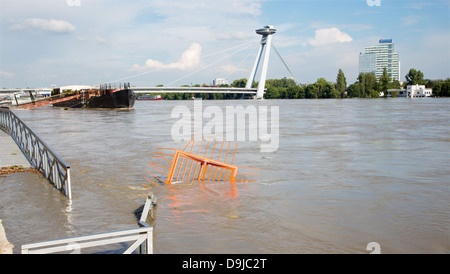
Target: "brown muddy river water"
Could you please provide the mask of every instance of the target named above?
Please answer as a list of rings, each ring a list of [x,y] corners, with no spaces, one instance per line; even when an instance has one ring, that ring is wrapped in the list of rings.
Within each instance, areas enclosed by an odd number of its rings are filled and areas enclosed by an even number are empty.
[[[150,188],[158,200],[154,224],[154,253],[370,253],[365,249],[370,242],[378,243],[382,253],[450,253],[450,99],[437,98],[415,99],[327,100],[203,101],[203,109],[211,106],[225,114],[226,107],[253,106],[258,110],[273,106],[279,106],[278,148],[271,152],[261,152],[262,138],[240,141],[235,163],[239,166],[259,167],[258,176],[249,176],[257,181],[229,183],[181,183]],[[9,241],[15,246],[14,253],[20,253],[20,245],[43,241],[137,227],[134,211],[144,203],[148,190],[142,184],[150,185],[145,179],[155,147],[169,147],[183,149],[187,143],[174,141],[173,128],[181,119],[172,117],[171,113],[177,107],[186,107],[194,113],[194,101],[138,101],[132,110],[63,109],[48,107],[32,110],[14,111],[71,166],[73,199],[70,203],[40,175],[24,173],[10,175],[0,178],[0,215]],[[211,121],[204,117],[203,126]]]

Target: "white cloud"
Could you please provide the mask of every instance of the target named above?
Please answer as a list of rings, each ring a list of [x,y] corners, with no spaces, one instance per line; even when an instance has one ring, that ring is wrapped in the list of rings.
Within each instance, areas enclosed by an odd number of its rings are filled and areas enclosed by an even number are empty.
[[[328,28],[320,29],[315,31],[315,37],[311,39],[308,39],[308,43],[313,46],[318,46],[337,43],[351,42],[353,39],[347,34],[341,31],[337,28],[333,27],[334,28]]]
[[[176,62],[165,64],[159,61],[151,59],[152,58],[147,59],[144,66],[140,66],[136,64],[133,66],[133,70],[152,69],[163,69],[163,68],[184,70],[192,68],[197,66],[200,62],[201,53],[202,49],[199,43],[192,43],[189,49],[185,50],[179,60]]]
[[[18,23],[11,26],[10,29],[15,30],[24,30],[41,31],[57,33],[69,33],[75,31],[75,26],[66,21],[61,20],[36,18],[28,18],[30,19],[25,19]]]
[[[15,76],[15,74],[10,72],[2,71],[0,71],[0,76],[7,77],[7,78],[11,78]]]

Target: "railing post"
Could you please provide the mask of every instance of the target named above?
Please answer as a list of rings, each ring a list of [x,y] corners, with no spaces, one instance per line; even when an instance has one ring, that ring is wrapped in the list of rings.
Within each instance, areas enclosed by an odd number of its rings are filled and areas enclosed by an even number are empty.
[[[71,167],[67,168],[66,179],[66,190],[65,188],[66,194],[69,200],[71,200],[72,199],[71,186],[70,172],[70,168]]]
[[[153,254],[153,227],[152,229],[146,232],[147,236],[146,243],[146,254]]]

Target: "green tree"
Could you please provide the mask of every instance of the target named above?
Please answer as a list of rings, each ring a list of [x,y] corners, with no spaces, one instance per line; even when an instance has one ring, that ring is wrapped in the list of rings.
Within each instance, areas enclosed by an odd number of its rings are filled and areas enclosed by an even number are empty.
[[[173,100],[174,98],[174,93],[166,93],[162,95],[162,98],[165,100]]]
[[[331,84],[324,78],[322,77],[318,79],[315,84],[318,88],[319,89],[318,94],[318,98],[330,98]]]
[[[372,73],[360,73],[358,77],[358,82],[360,86],[360,97],[362,98],[366,98],[371,97],[372,94],[373,96],[372,90],[377,90],[377,85],[378,87],[376,76]]]
[[[389,88],[392,89],[399,89],[401,88],[401,84],[398,80],[394,80],[390,83],[389,84]]]
[[[365,86],[366,86],[365,82],[366,74],[364,73],[360,73],[358,77],[358,80],[360,88],[360,96],[358,97],[367,97],[366,94]]]
[[[239,80],[235,80],[231,86],[234,87],[239,87],[244,88],[246,86],[247,80],[246,78],[243,78]]]
[[[391,82],[391,79],[388,74],[387,68],[385,67],[383,71],[383,73],[381,77],[380,76],[379,85],[379,92],[383,92],[384,93],[384,97],[387,97],[388,93],[387,91],[389,87],[389,83]]]
[[[305,89],[304,87],[298,86],[297,97],[295,98],[300,99],[305,99]]]
[[[288,99],[295,99],[299,98],[299,95],[302,90],[302,88],[296,85],[295,86],[291,86],[286,89],[286,94]]]
[[[287,88],[283,87],[278,87],[280,88],[277,88],[279,92],[279,98],[282,99],[288,99],[288,96],[286,90],[287,92]]]
[[[264,94],[264,98],[267,99],[276,99],[280,97],[279,91],[278,88],[271,86],[270,87],[269,86]]]
[[[224,94],[220,93],[217,93],[213,94],[214,101],[215,100],[220,100],[224,99]]]
[[[347,96],[352,98],[353,97],[360,97],[361,95],[361,84],[359,83],[354,83],[348,87],[348,91]]]
[[[372,89],[371,88],[369,95],[370,98],[378,98],[380,97],[379,92],[378,90]]]
[[[433,92],[436,96],[443,97],[450,97],[450,78],[448,78],[444,81],[440,81],[439,84],[439,90],[436,91],[438,92],[434,92],[434,89]]]
[[[284,78],[282,79],[270,79],[266,80],[265,86],[266,88],[271,87],[271,86],[280,88],[283,87],[285,88],[297,86],[296,81],[290,78]]]
[[[285,78],[281,79],[282,81],[283,87],[296,87],[297,85],[297,84],[294,79],[290,78]]]
[[[305,90],[305,98],[311,99],[315,99],[318,98],[319,90],[319,89],[315,84],[311,84],[307,86]]]
[[[330,89],[329,96],[328,98],[332,98],[336,99],[337,98],[341,98],[343,94],[345,91],[341,93],[341,92],[337,90],[336,86],[337,86],[336,84],[332,84]]]
[[[337,74],[336,86],[336,90],[341,93],[341,97],[344,97],[344,94],[347,87],[347,84],[345,76],[342,70],[343,69],[339,69],[338,76]]]
[[[372,90],[377,90],[377,80],[375,74],[371,73],[367,73],[365,79],[365,89],[368,97],[371,97],[371,94]]]
[[[410,69],[408,73],[405,77],[406,79],[407,85],[415,85],[417,84],[421,85],[425,85],[426,83],[425,79],[424,81],[424,76],[422,72],[420,70],[412,69],[414,68]]]

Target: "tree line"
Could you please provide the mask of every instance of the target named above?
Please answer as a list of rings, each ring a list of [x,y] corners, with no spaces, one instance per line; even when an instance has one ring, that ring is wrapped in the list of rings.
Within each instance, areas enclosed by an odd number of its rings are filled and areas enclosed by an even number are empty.
[[[409,85],[419,84],[433,89],[433,95],[440,97],[450,97],[450,78],[443,80],[425,80],[424,75],[420,70],[410,69],[408,73],[405,77],[405,81],[402,86],[398,80],[391,80],[385,67],[383,74],[378,80],[373,73],[360,73],[357,78],[357,81],[348,86],[343,70],[339,69],[336,79],[334,83],[328,81],[322,77],[317,79],[316,83],[308,84],[297,84],[294,79],[285,78],[281,79],[268,79],[265,86],[266,90],[264,97],[266,99],[308,99],[331,98],[379,98],[381,94],[388,95],[387,89],[405,89]],[[166,100],[181,100],[192,99],[192,97],[201,98],[205,100],[239,99],[243,96],[240,94],[200,94],[172,93],[170,94],[161,94],[162,98]],[[221,87],[232,87],[241,88],[246,86],[247,78],[236,80],[230,85],[221,85]],[[254,82],[253,87],[257,87],[258,83]],[[192,87],[201,87],[198,83]],[[393,93],[394,98],[396,93]]]

